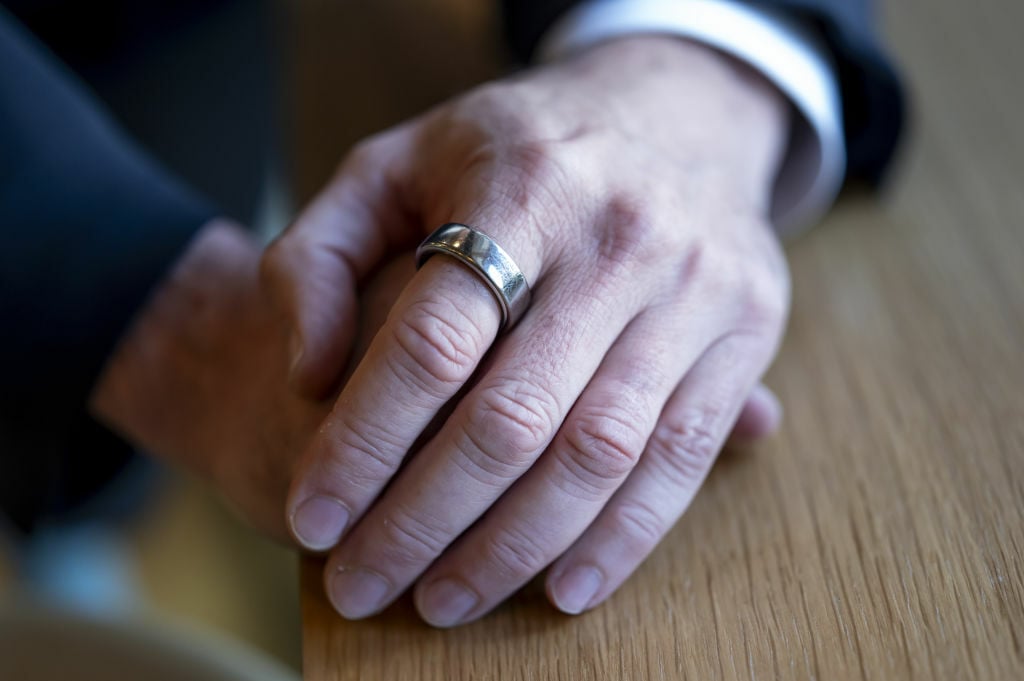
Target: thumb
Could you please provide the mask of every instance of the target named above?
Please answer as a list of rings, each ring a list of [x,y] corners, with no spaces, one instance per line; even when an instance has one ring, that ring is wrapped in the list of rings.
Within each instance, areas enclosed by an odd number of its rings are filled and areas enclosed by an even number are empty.
[[[336,387],[344,371],[355,335],[358,317],[357,287],[361,279],[374,269],[386,254],[395,250],[415,223],[402,213],[396,185],[388,180],[388,154],[395,146],[394,140],[379,139],[361,144],[342,165],[337,174],[288,229],[268,247],[261,261],[261,278],[271,300],[289,324],[290,385],[301,397],[323,399]]]

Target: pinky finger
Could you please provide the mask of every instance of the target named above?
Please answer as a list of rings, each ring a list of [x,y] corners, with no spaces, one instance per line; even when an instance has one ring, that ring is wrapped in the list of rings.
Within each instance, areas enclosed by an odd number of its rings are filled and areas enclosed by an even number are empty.
[[[588,529],[550,568],[546,581],[548,597],[563,612],[577,614],[595,606],[612,594],[638,567],[686,510],[700,487],[767,365],[773,348],[771,343],[748,336],[728,336],[710,347],[682,381],[665,407],[640,462]]]
[[[750,393],[733,427],[730,438],[741,441],[755,440],[772,434],[777,431],[782,421],[783,413],[781,404],[773,392],[762,383],[758,383]]]

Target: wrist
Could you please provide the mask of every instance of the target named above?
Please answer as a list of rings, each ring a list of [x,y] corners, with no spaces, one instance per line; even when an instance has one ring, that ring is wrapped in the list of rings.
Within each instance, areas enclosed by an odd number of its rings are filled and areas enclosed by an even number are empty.
[[[638,143],[647,143],[710,171],[717,169],[732,193],[746,188],[765,209],[789,135],[791,110],[784,95],[756,70],[713,47],[681,37],[651,34],[619,37],[595,45],[553,67],[564,75],[563,88],[580,82],[603,107],[603,114]]]
[[[167,456],[170,451],[188,468],[205,476],[212,474],[211,463],[197,453],[205,449],[196,442],[181,441],[192,431],[187,428],[188,411],[181,408],[181,402],[190,399],[189,391],[199,388],[203,375],[189,370],[215,351],[231,331],[232,322],[247,306],[247,298],[256,285],[259,249],[244,231],[227,220],[214,220],[203,227],[140,312],[108,360],[90,396],[89,407],[94,416],[134,443],[157,455]]]

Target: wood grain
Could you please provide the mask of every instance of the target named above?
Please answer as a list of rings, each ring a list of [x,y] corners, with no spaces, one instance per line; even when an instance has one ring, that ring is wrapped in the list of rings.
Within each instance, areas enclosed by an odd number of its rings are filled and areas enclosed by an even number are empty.
[[[322,593],[318,563],[303,566],[305,675],[316,681],[355,679],[1011,679],[1024,679],[1024,140],[1021,126],[1023,47],[1016,34],[1024,19],[1021,3],[902,0],[885,4],[891,42],[913,84],[916,116],[890,196],[847,196],[824,224],[789,247],[796,296],[787,341],[768,379],[788,408],[781,434],[749,451],[726,452],[692,508],[642,569],[606,605],[575,619],[554,613],[534,585],[483,621],[451,631],[435,631],[420,623],[405,603],[367,622],[347,623],[332,613]]]

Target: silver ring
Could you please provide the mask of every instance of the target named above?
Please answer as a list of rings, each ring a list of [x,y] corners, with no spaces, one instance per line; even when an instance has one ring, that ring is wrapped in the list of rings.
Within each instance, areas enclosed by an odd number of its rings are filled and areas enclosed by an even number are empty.
[[[454,257],[469,267],[483,279],[497,299],[501,313],[501,329],[512,326],[522,317],[530,302],[530,289],[523,273],[506,251],[487,235],[466,225],[457,223],[448,223],[441,226],[422,242],[416,252],[417,268],[421,267],[434,253],[441,253]]]

